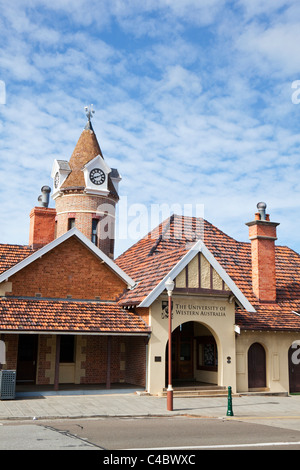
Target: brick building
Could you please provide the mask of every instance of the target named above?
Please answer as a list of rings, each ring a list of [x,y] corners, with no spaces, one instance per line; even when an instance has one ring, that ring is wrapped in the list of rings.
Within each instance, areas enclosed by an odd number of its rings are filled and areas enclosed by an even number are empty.
[[[6,351],[5,368],[17,370],[17,384],[53,385],[57,390],[60,384],[104,384],[109,388],[111,383],[126,383],[145,386],[146,345],[150,331],[149,326],[137,312],[122,308],[120,300],[124,293],[135,285],[135,281],[113,261],[114,243],[115,205],[118,201],[118,184],[121,179],[117,169],[111,169],[105,161],[89,119],[80,137],[69,161],[56,160],[53,165],[53,197],[56,209],[49,208],[50,187],[43,187],[39,206],[33,208],[30,214],[29,246],[0,245],[0,328]]]
[[[238,242],[205,220],[173,215],[114,260],[115,207],[119,200],[118,187],[121,178],[117,170],[110,168],[103,155],[89,119],[69,161],[55,160],[52,172],[55,209],[49,208],[49,187],[43,187],[39,205],[30,212],[29,246],[0,245],[0,339],[5,345],[5,369],[17,369],[17,384],[42,385],[57,389],[64,384],[92,385],[130,384],[144,388],[153,394],[161,394],[166,384],[168,331],[168,314],[165,282],[170,276],[174,281],[172,320],[172,365],[174,384],[213,388],[232,386],[233,391],[267,390],[276,393],[300,391],[300,378],[298,346],[300,339],[300,256],[289,248],[275,245],[277,224],[270,219],[264,203],[260,203],[252,221],[246,224],[249,228],[249,242]]]

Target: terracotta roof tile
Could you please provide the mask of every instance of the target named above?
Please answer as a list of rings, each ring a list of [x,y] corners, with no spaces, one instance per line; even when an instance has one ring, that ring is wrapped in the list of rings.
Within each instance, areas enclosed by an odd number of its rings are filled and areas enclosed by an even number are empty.
[[[123,309],[118,305],[114,303],[108,303],[93,301],[78,301],[23,298],[0,298],[0,329],[4,331],[6,330],[21,331],[54,331],[89,332],[146,334],[150,332],[149,328],[139,315]]]
[[[4,244],[0,244],[0,274],[9,269],[13,266],[21,261],[33,253],[35,251],[28,246],[14,245]]]

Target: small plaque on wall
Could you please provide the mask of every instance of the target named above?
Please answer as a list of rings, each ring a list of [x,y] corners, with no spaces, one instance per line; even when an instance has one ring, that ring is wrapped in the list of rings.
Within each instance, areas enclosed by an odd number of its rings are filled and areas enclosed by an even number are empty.
[[[161,356],[155,356],[154,359],[155,362],[161,362]]]

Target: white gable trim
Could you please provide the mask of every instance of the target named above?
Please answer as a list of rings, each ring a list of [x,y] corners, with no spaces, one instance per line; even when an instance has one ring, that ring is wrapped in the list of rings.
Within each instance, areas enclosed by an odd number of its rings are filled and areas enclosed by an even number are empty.
[[[254,308],[227,273],[207,248],[202,240],[199,240],[174,267],[138,306],[141,307],[149,307],[164,290],[166,281],[170,276],[173,281],[177,276],[189,263],[196,255],[200,251],[226,284],[229,288],[236,298],[238,303],[246,310],[253,313],[256,312]]]
[[[85,192],[89,194],[93,194],[98,195],[100,194],[105,195],[109,195],[108,182],[108,176],[111,171],[111,169],[100,155],[98,155],[86,164],[83,168],[83,172],[85,180]],[[92,183],[89,177],[90,171],[96,168],[100,168],[105,174],[105,179],[104,183],[98,186]]]
[[[111,169],[107,164],[101,155],[99,154],[91,160],[85,164],[84,169],[85,169],[89,170],[89,168],[93,168],[99,163],[103,170],[105,170],[105,172],[109,174],[111,171]]]
[[[51,242],[35,252],[11,268],[4,272],[0,276],[0,283],[7,280],[12,276],[27,266],[53,249],[58,246],[65,241],[73,236],[75,236],[91,251],[113,271],[127,284],[128,288],[133,288],[136,282],[132,279],[118,266],[104,253],[97,247],[75,227],[60,237]]]

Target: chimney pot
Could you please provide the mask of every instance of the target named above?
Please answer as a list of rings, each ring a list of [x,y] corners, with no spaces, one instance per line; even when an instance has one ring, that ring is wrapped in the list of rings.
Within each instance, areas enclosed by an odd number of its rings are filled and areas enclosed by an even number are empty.
[[[51,190],[52,189],[48,186],[44,186],[41,188],[42,194],[38,199],[41,203],[41,206],[47,208],[49,205],[49,197]]]
[[[265,202],[260,202],[257,204],[257,208],[259,212],[260,216],[260,220],[266,220],[266,211],[265,213],[267,205]]]

